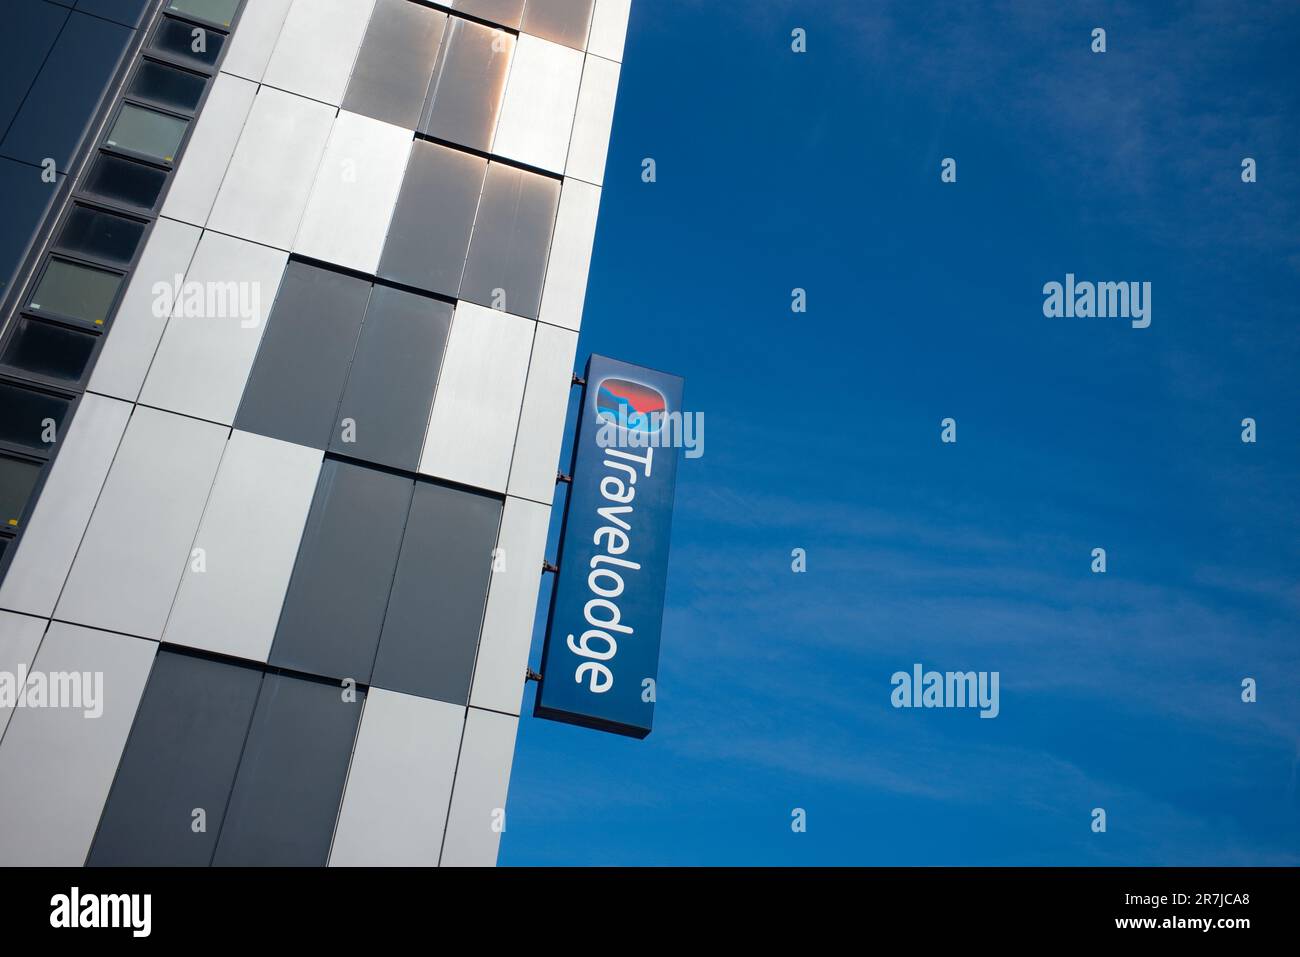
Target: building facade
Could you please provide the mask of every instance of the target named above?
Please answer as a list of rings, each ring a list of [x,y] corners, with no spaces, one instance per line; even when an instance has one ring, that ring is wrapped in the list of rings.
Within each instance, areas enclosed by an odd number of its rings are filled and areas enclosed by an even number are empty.
[[[488,865],[496,861],[631,0],[22,0],[10,15],[50,40],[0,143],[0,162],[29,214],[8,227],[0,374],[0,865]],[[43,74],[109,32],[115,39],[76,79]],[[66,87],[77,87],[78,117],[42,118]]]

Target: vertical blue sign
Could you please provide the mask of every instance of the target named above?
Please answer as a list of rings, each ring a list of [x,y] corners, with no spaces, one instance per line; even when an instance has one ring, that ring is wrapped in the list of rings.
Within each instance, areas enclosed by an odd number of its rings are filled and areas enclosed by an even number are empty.
[[[573,465],[542,662],[542,676],[533,713],[537,716],[644,739],[652,727],[678,454],[676,437],[681,435],[683,379],[593,354],[589,361],[575,440]]]

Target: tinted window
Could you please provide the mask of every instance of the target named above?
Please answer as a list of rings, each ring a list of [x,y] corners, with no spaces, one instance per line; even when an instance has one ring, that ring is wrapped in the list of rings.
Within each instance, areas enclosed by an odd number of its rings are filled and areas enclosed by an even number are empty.
[[[339,402],[370,293],[370,282],[296,262],[289,263],[236,417],[236,427],[322,450],[329,446]]]
[[[0,440],[43,454],[49,452],[60,437],[70,404],[68,399],[0,381],[0,409],[4,409],[4,415],[0,417]]]
[[[413,471],[417,469],[453,310],[447,303],[377,285],[373,290],[345,389],[330,447],[349,456]],[[343,426],[350,419],[350,432],[345,434]]]
[[[351,678],[360,683],[368,683],[385,611],[414,482],[395,474],[329,459],[323,465],[269,659],[272,665],[340,679]]]
[[[452,17],[432,83],[421,129],[434,137],[485,151],[489,149],[496,125],[515,42],[514,36],[483,25]]]
[[[168,4],[166,9],[183,14],[188,14],[224,26],[230,26],[234,16],[238,9],[240,0],[169,0]]]
[[[452,296],[458,293],[471,233],[487,166],[486,160],[439,145],[417,140],[414,145],[398,202],[381,259],[379,275],[404,284]]]
[[[217,865],[325,866],[365,694],[358,690],[355,701],[345,701],[338,684],[318,683],[285,675],[269,674],[264,679],[213,862]]]
[[[84,187],[87,191],[112,201],[150,211],[156,204],[167,177],[166,172],[127,159],[100,153],[89,170]]]
[[[69,382],[79,382],[97,339],[91,334],[25,317],[21,317],[0,358],[0,363],[26,372]]]
[[[87,864],[99,866],[207,866],[211,860],[262,682],[261,670],[162,649],[155,660]],[[203,810],[205,829],[196,833],[193,827],[195,809]]]
[[[144,223],[119,216],[115,214],[83,206],[74,206],[58,238],[58,245],[67,251],[92,257],[123,266],[130,265],[146,228]]]
[[[556,180],[493,162],[489,166],[460,290],[460,298],[529,318],[537,318],[548,251],[556,216],[560,187]]]
[[[181,111],[194,111],[202,98],[207,81],[203,76],[145,59],[138,70],[129,92],[136,96],[156,102],[163,106]]]
[[[20,520],[40,472],[40,465],[34,462],[0,454],[0,525],[11,529],[19,526]]]
[[[419,481],[416,486],[374,669],[373,683],[384,688],[461,704],[467,703],[503,503],[499,499]]]
[[[119,275],[64,260],[51,259],[31,300],[30,309],[82,320],[100,325],[106,320],[121,281]]]
[[[220,33],[170,18],[163,18],[151,44],[155,50],[167,53],[177,58],[192,61],[197,65],[215,67],[225,43],[225,37]]]
[[[186,121],[131,104],[125,103],[106,142],[109,146],[130,151],[166,162],[173,162],[187,126]]]

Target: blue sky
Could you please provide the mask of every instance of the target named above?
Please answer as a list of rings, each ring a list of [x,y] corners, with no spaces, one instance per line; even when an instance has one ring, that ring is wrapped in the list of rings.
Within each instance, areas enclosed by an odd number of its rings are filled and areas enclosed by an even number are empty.
[[[524,717],[500,858],[504,864],[1300,864],[1300,404],[1298,356],[1300,11],[1288,3],[974,4],[641,0],[634,5],[580,348],[683,374],[688,406],[706,414],[705,456],[681,465],[654,732],[641,742]],[[893,710],[890,675],[917,662],[934,669],[1001,672],[1001,716],[982,721],[973,710]],[[1042,286],[1070,272],[1082,279],[1152,282],[1152,322],[1044,318]],[[941,445],[939,421],[956,418],[958,443]],[[791,314],[792,288],[808,289],[808,313]],[[1089,572],[1094,546],[1108,550],[1107,574]],[[1258,183],[1240,182],[1242,157],[1257,159]],[[808,30],[808,53],[790,52],[792,28]],[[1240,421],[1256,418],[1260,441],[1242,444]],[[1241,703],[1240,681],[1258,680],[1259,702]],[[1107,53],[1089,52],[1094,26],[1107,29]],[[942,158],[957,159],[957,183],[940,183]],[[808,572],[791,573],[791,549],[807,549]],[[1107,809],[1107,833],[1090,831],[1092,808]],[[641,182],[642,158],[656,159],[658,182]],[[807,810],[808,833],[791,832],[794,807]]]

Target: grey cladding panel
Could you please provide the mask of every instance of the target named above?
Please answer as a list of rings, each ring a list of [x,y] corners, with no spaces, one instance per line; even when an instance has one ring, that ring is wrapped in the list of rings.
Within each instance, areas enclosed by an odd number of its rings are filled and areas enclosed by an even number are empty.
[[[417,483],[374,671],[373,683],[379,687],[460,704],[467,703],[502,508],[500,499],[422,482]]]
[[[379,285],[373,291],[333,433],[330,449],[356,458],[413,471],[417,468],[453,310],[450,304]],[[345,442],[344,423],[350,422],[351,432]]]
[[[328,446],[335,415],[370,293],[369,282],[298,262],[289,263],[236,419],[236,428],[323,450]]]
[[[169,651],[164,647],[158,654],[87,864],[109,866],[206,866],[210,863],[262,680],[261,670]],[[196,832],[192,826],[194,809],[204,810],[206,830]]]
[[[270,673],[264,680],[213,861],[217,866],[325,866],[352,748],[365,694],[358,690],[355,702],[344,701],[340,686]]]
[[[379,637],[414,481],[386,472],[328,459],[323,466],[270,656],[273,665],[334,678],[368,683]]]
[[[344,109],[412,130],[419,124],[426,94],[448,18],[445,14],[406,0],[378,0],[356,63],[343,104]]]

